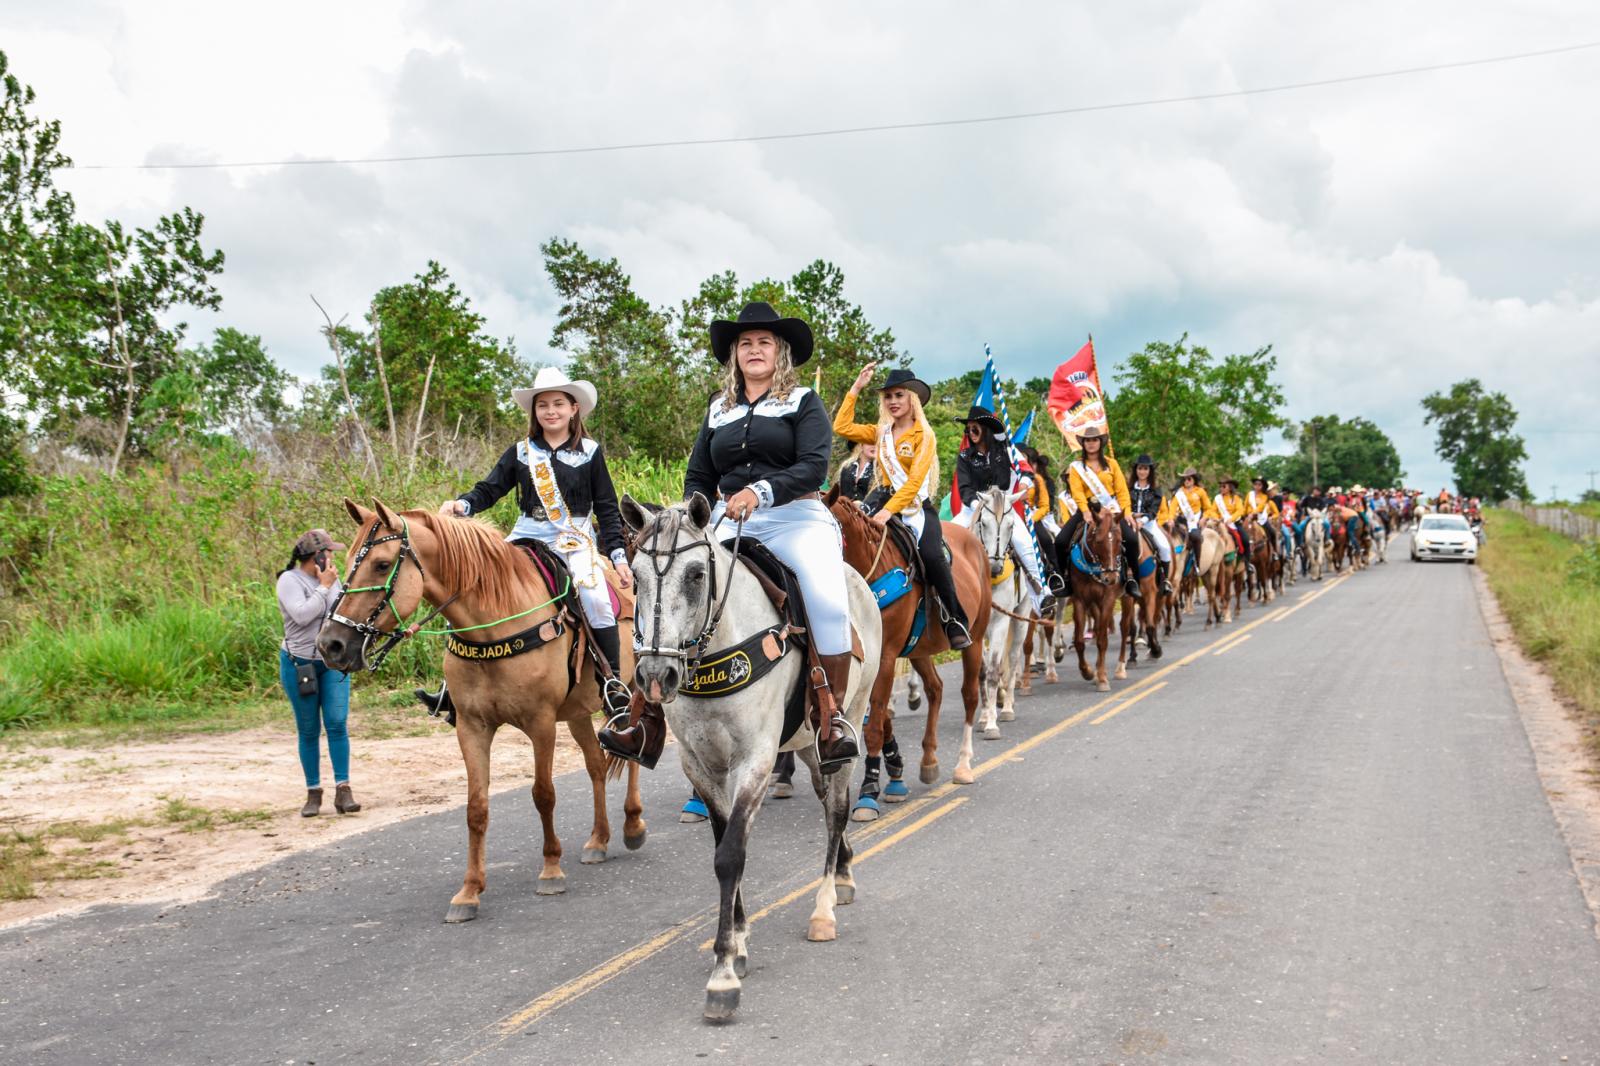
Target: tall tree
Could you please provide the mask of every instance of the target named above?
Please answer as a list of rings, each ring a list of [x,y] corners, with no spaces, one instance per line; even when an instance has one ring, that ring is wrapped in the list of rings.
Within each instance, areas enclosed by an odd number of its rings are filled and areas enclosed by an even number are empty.
[[[1347,486],[1358,483],[1371,487],[1387,488],[1397,486],[1404,476],[1398,451],[1386,433],[1371,421],[1360,417],[1343,421],[1338,415],[1323,415],[1284,427],[1284,437],[1298,446],[1294,454],[1267,456],[1257,465],[1263,474],[1298,492],[1314,484]]]
[[[1269,345],[1247,354],[1228,355],[1219,360],[1203,346],[1190,344],[1186,334],[1173,343],[1151,341],[1142,352],[1133,353],[1114,375],[1115,386],[1108,390],[1108,413],[1114,445],[1125,463],[1138,452],[1148,452],[1169,475],[1192,463],[1211,482],[1224,473],[1239,473],[1247,456],[1256,453],[1267,431],[1285,424],[1278,412],[1283,402],[1282,392],[1272,378],[1277,364]]]
[[[1458,492],[1495,501],[1530,496],[1522,466],[1527,457],[1524,439],[1513,432],[1518,413],[1503,393],[1486,391],[1479,379],[1471,378],[1453,384],[1448,393],[1432,392],[1420,402],[1426,412],[1424,424],[1437,424],[1436,453],[1451,464]]]

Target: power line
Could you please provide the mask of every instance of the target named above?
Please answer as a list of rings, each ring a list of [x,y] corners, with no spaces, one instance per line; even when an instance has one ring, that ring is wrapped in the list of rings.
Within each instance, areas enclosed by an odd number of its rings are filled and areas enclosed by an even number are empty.
[[[430,161],[580,155],[681,147],[695,147],[822,138],[897,131],[990,124],[1263,95],[1552,56],[1600,47],[1600,40],[1562,47],[1269,86],[1169,97],[1161,97],[986,116],[858,126],[783,133],[636,142],[589,146],[351,158],[293,159],[217,162],[119,164],[88,164],[73,168],[84,171],[181,170],[212,170],[275,166],[319,166],[410,163]]]

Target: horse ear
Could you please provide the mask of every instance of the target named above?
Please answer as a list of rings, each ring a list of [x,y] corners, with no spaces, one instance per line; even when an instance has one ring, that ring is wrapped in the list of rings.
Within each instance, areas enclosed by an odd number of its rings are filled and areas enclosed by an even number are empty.
[[[697,491],[691,494],[686,504],[688,515],[696,528],[703,529],[709,524],[712,510],[711,506],[706,497]]]
[[[385,526],[391,529],[398,530],[402,527],[403,523],[386,505],[376,498],[373,498],[374,511]]]
[[[345,497],[343,501],[346,510],[355,525],[359,528],[365,525],[373,514],[348,497]]]
[[[637,533],[649,522],[649,517],[644,508],[629,494],[625,492],[619,504],[619,508],[623,522],[631,533]]]
[[[838,499],[840,494],[840,486],[836,481],[829,489],[827,493],[823,498],[824,505],[831,509]]]
[[[1008,508],[1024,500],[1028,495],[1027,490],[1023,490],[1009,496],[1007,506]]]

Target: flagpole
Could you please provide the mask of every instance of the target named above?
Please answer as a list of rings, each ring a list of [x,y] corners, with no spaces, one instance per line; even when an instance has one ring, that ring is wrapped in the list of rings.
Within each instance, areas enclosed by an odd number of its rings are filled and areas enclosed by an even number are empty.
[[[990,345],[986,342],[984,346],[986,361],[986,373],[989,377],[999,414],[1004,427],[1008,457],[1014,482],[1016,478],[1019,459],[1019,454],[1011,439],[1011,427],[1003,387],[994,366]],[[1036,559],[1040,557],[1040,548],[1031,514],[1031,507],[1025,501],[1022,515],[1026,529],[1033,544]],[[1039,477],[1038,472],[1034,472],[1034,477]]]

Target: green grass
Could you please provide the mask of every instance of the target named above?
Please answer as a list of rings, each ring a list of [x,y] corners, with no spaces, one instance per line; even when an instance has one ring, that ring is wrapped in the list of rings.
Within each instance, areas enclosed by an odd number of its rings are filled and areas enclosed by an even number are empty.
[[[221,828],[255,828],[270,822],[274,813],[265,809],[244,809],[208,808],[192,803],[181,797],[157,796],[166,803],[159,816],[165,823],[183,832],[208,831]]]
[[[0,901],[16,901],[37,898],[37,883],[50,880],[75,880],[113,876],[117,874],[116,865],[108,860],[90,860],[85,857],[89,849],[74,849],[74,854],[58,855],[50,850],[47,833],[26,833],[13,829],[0,836]]]
[[[1600,764],[1600,545],[1579,543],[1534,525],[1513,512],[1487,510],[1488,540],[1479,558],[1482,568],[1524,651],[1548,668],[1559,690],[1577,709],[1590,753]]]

